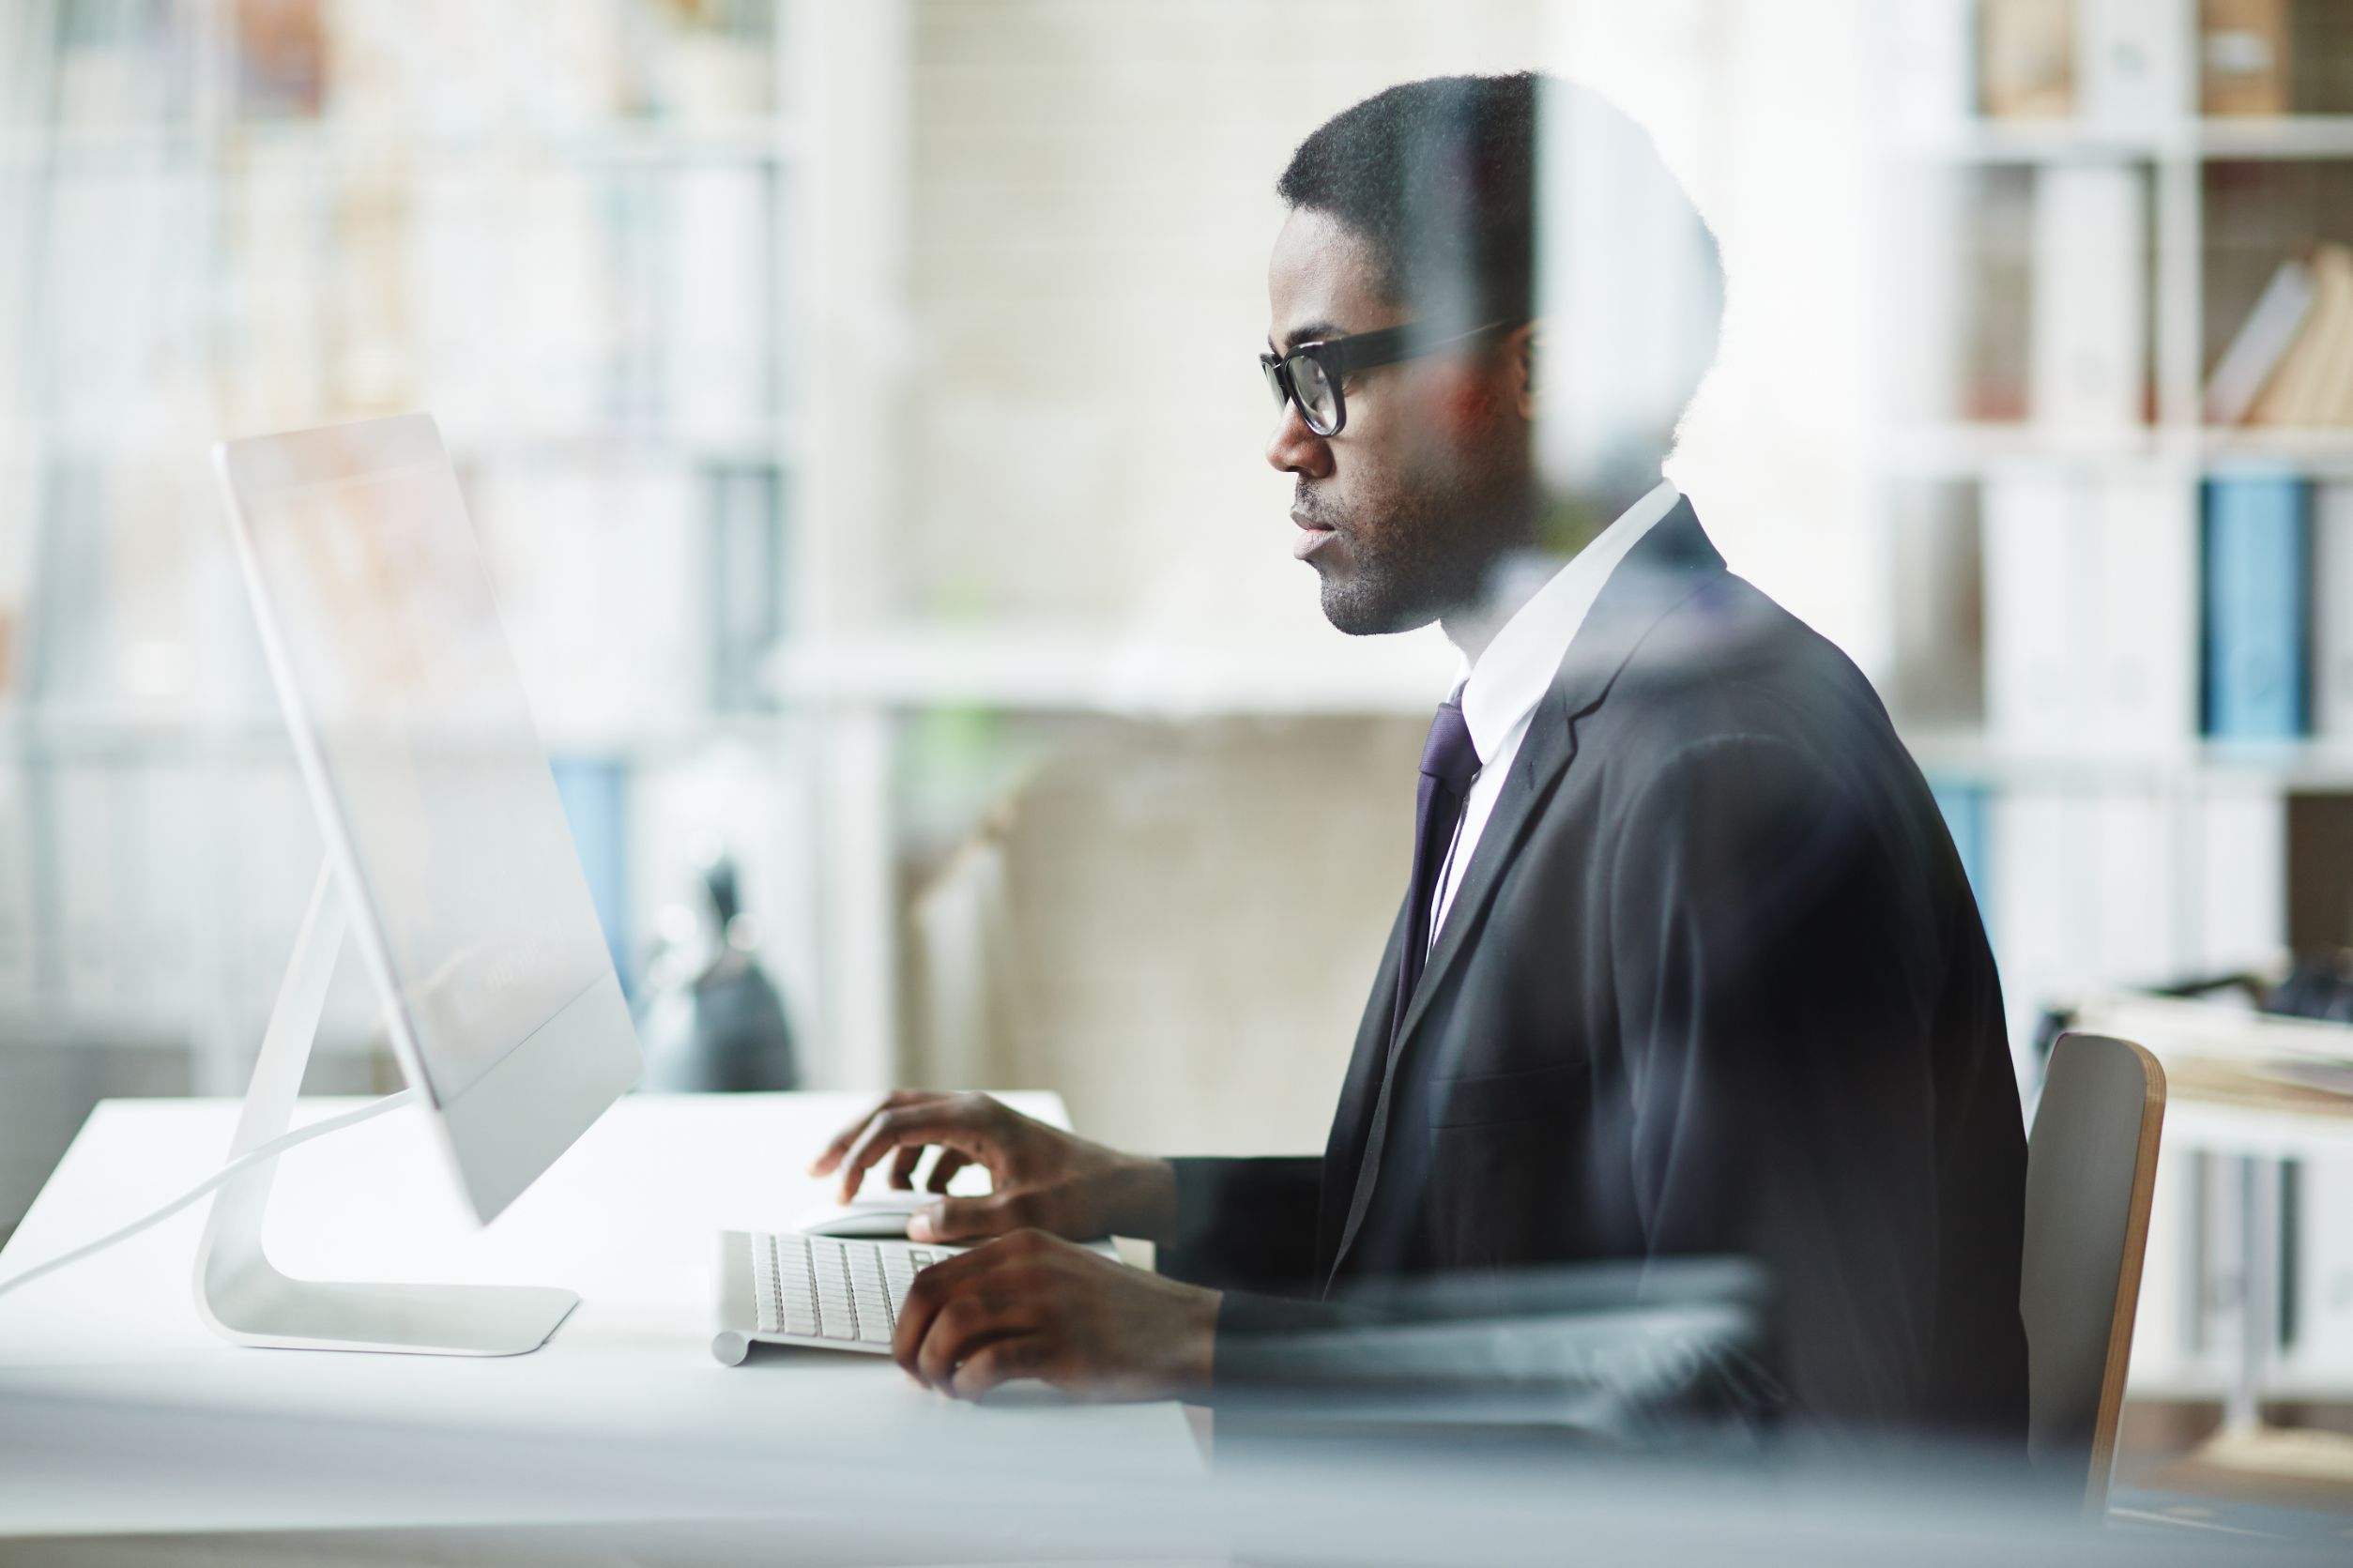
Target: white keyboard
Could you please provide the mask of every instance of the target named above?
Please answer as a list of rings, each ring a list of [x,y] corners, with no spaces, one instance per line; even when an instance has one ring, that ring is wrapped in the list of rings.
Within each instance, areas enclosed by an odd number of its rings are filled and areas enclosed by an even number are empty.
[[[753,1343],[790,1344],[877,1353],[889,1352],[899,1309],[918,1271],[962,1249],[884,1240],[848,1239],[783,1233],[721,1232],[721,1332],[713,1344],[714,1354],[731,1365],[741,1361]]]

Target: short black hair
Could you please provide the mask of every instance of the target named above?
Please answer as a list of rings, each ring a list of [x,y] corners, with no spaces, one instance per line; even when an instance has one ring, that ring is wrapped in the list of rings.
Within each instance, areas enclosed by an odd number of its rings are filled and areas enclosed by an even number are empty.
[[[1672,423],[1713,360],[1723,311],[1723,268],[1716,240],[1645,131],[1592,89],[1533,71],[1505,75],[1440,77],[1392,86],[1336,114],[1301,143],[1276,183],[1286,205],[1327,214],[1370,244],[1385,296],[1421,317],[1467,326],[1530,319],[1538,312],[1539,149],[1568,152],[1582,164],[1597,162],[1601,177],[1583,186],[1547,182],[1544,188],[1556,206],[1579,205],[1627,246],[1673,246],[1688,286],[1673,336],[1689,372],[1668,420]],[[1552,221],[1565,226],[1583,214],[1554,212]],[[1620,223],[1619,211],[1641,214],[1640,223]],[[1542,123],[1558,115],[1550,136]]]
[[[1435,78],[1391,87],[1335,115],[1302,142],[1276,184],[1283,202],[1330,215],[1371,243],[1385,292],[1395,303],[1432,306],[1441,300],[1486,318],[1523,319],[1534,313],[1537,76],[1523,74]]]

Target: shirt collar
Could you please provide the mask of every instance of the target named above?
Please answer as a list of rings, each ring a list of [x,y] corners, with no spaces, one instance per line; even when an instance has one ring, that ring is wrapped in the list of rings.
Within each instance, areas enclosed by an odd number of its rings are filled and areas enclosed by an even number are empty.
[[[1662,480],[1567,561],[1504,625],[1475,662],[1468,662],[1459,677],[1460,704],[1471,738],[1483,765],[1496,757],[1516,730],[1525,723],[1550,688],[1574,639],[1614,568],[1643,536],[1673,509],[1681,495],[1673,482]]]

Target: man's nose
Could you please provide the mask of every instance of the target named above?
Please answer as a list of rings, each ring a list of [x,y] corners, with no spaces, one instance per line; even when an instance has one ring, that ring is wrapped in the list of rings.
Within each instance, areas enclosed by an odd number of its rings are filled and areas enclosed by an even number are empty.
[[[1280,406],[1277,422],[1266,450],[1267,461],[1276,470],[1316,478],[1328,477],[1332,470],[1332,453],[1329,441],[1311,431],[1294,402],[1286,398]]]

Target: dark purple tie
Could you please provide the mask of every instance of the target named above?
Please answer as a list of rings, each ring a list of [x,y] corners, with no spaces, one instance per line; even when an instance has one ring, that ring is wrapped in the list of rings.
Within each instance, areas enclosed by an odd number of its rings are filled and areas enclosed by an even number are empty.
[[[1432,905],[1470,787],[1481,763],[1457,696],[1440,705],[1429,733],[1421,763],[1416,812],[1416,831],[1405,943],[1390,1039],[1391,1052],[1397,1049],[1406,1012],[1422,974],[1430,940]]]

